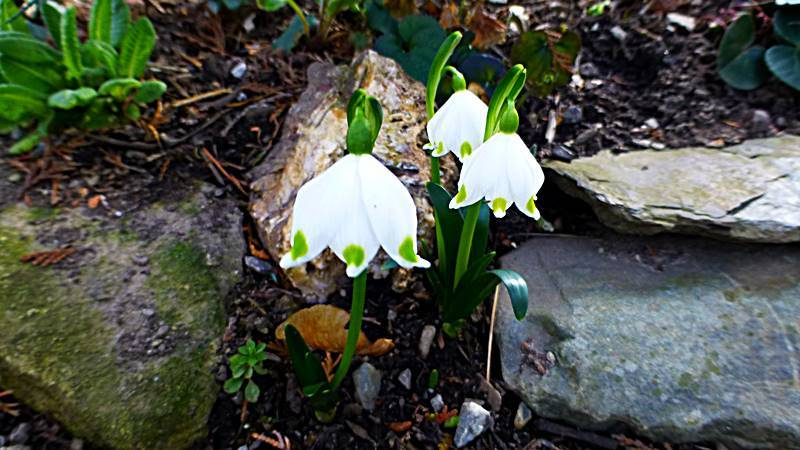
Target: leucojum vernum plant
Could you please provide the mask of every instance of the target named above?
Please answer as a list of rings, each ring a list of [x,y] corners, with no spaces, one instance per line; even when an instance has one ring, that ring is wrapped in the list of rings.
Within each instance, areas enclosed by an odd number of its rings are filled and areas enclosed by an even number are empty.
[[[526,70],[519,64],[510,69],[496,87],[488,107],[474,94],[467,90],[464,77],[454,67],[445,65],[461,39],[460,32],[454,32],[443,43],[435,58],[428,77],[426,105],[429,119],[427,130],[430,143],[426,147],[431,150],[431,181],[427,186],[436,219],[437,265],[427,272],[442,311],[444,332],[452,336],[458,333],[473,310],[501,283],[505,285],[517,319],[523,318],[527,311],[528,298],[527,283],[518,273],[508,270],[486,270],[495,258],[495,252],[486,252],[490,213],[499,218],[504,217],[508,208],[513,204],[525,215],[538,220],[540,216],[535,203],[537,193],[544,181],[544,175],[536,160],[516,132],[519,120],[514,103],[525,84]],[[463,164],[455,198],[440,184],[439,157],[452,152]],[[452,76],[454,92],[436,113],[434,101],[439,84],[445,71]]]
[[[295,200],[292,216],[291,249],[280,261],[281,268],[288,268],[303,264],[319,255],[326,247],[330,247],[336,256],[347,265],[346,274],[354,280],[350,319],[343,356],[332,380],[328,380],[319,360],[307,347],[298,331],[291,325],[286,326],[286,339],[291,359],[304,394],[310,400],[318,418],[323,421],[332,420],[338,400],[336,390],[347,374],[355,352],[364,311],[367,273],[366,269],[381,247],[400,266],[409,269],[415,267],[427,268],[431,264],[417,254],[417,222],[416,207],[410,194],[400,180],[371,154],[382,124],[382,109],[377,99],[366,94],[365,90],[357,90],[350,99],[347,111],[348,128],[346,142],[348,154],[318,176],[301,187]]]
[[[428,185],[436,222],[437,256],[436,267],[428,272],[442,310],[445,332],[456,336],[471,313],[501,282],[506,286],[517,318],[521,319],[527,311],[528,294],[526,282],[518,273],[506,270],[486,270],[496,255],[486,250],[490,212],[500,219],[512,204],[531,218],[540,217],[534,201],[544,179],[542,170],[516,132],[519,120],[514,103],[525,83],[525,69],[519,65],[512,68],[500,82],[488,107],[476,96],[467,90],[464,78],[456,69],[444,66],[462,37],[457,31],[442,44],[431,68],[427,90],[428,132],[431,150],[432,180]],[[348,129],[346,140],[348,154],[299,189],[293,208],[290,251],[279,261],[282,268],[290,268],[312,260],[328,246],[347,265],[346,274],[354,280],[350,320],[343,355],[334,375],[329,379],[320,361],[308,347],[297,329],[290,324],[285,329],[287,348],[300,385],[320,421],[332,421],[339,400],[336,391],[346,376],[354,356],[364,313],[367,266],[381,248],[402,268],[430,268],[430,263],[418,255],[416,206],[404,185],[371,154],[382,123],[382,109],[377,99],[358,89],[350,99],[347,110]],[[455,198],[440,185],[439,158],[451,152],[464,162]],[[444,72],[452,74],[455,93],[435,114],[434,98]]]
[[[65,8],[53,1],[39,2],[41,16],[55,48],[47,43],[42,36],[31,32],[38,26],[28,22],[11,0],[0,0],[0,131],[10,132],[15,128],[28,129],[29,133],[10,148],[9,153],[16,154],[31,150],[48,134],[71,127],[93,130],[107,128],[140,118],[142,105],[156,101],[166,91],[166,85],[158,80],[141,81],[156,40],[155,31],[150,21],[144,17],[132,23],[129,9],[124,0],[97,0],[92,4],[86,41],[79,41],[75,6]]]

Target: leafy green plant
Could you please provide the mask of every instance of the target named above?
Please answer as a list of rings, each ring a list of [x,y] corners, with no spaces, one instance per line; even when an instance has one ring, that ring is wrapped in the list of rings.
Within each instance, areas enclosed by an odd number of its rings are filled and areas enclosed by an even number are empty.
[[[760,45],[755,45],[757,34],[756,22],[752,14],[741,14],[726,30],[721,41],[717,61],[718,70],[721,78],[732,87],[742,90],[753,90],[764,84],[770,72],[786,84],[800,91],[800,7],[786,8],[776,10],[772,21],[775,35],[783,42],[768,49]]]
[[[253,403],[257,401],[260,394],[260,390],[258,386],[252,379],[255,374],[264,375],[266,371],[263,366],[263,361],[267,358],[265,350],[267,345],[263,343],[257,344],[249,338],[245,345],[240,346],[237,353],[230,358],[229,363],[231,371],[231,376],[224,384],[223,389],[230,394],[235,394],[244,386],[244,394],[245,398],[249,403]]]
[[[573,31],[558,32],[550,30],[544,31],[530,31],[523,33],[512,48],[510,55],[512,63],[521,64],[525,67],[528,75],[527,79],[535,94],[539,96],[547,96],[555,89],[569,83],[572,72],[572,67],[581,47],[581,37]]]
[[[0,9],[3,21],[0,33],[0,128],[7,131],[17,127],[28,127],[34,130],[11,147],[9,153],[16,154],[31,150],[47,135],[69,127],[77,127],[91,130],[102,129],[139,119],[142,106],[157,100],[166,91],[166,85],[158,80],[141,81],[156,40],[155,31],[147,17],[131,23],[129,9],[124,0],[96,0],[92,6],[86,41],[81,42],[78,37],[75,7],[65,8],[54,2],[43,3],[42,17],[55,48],[32,34],[11,0],[0,0]]]

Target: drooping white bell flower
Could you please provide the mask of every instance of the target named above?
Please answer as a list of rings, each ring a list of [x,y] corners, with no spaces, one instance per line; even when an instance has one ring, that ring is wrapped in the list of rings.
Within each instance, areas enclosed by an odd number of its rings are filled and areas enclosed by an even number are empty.
[[[416,208],[410,194],[400,180],[369,153],[346,155],[321,174],[304,185],[299,190],[294,204],[291,235],[292,249],[279,260],[282,268],[294,267],[313,259],[327,247],[331,248],[338,258],[347,264],[346,274],[354,279],[365,269],[381,247],[400,266],[406,268],[418,267],[427,268],[431,264],[417,255],[417,223]]]
[[[527,147],[517,133],[501,131],[491,137],[476,150],[474,154],[463,166],[458,184],[459,191],[451,201],[450,208],[457,209],[484,199],[488,202],[495,216],[499,218],[504,217],[508,208],[514,203],[523,214],[538,220],[541,216],[535,204],[536,196],[544,181],[543,171]]]
[[[432,157],[440,157],[451,151],[463,162],[482,144],[488,109],[487,105],[477,96],[465,88],[454,92],[440,109],[433,116],[427,125],[427,132],[430,143],[425,145],[424,149],[433,149]]]

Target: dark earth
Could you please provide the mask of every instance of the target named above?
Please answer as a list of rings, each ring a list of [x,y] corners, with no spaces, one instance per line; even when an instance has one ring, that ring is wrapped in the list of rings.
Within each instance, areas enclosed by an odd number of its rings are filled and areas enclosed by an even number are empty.
[[[0,206],[16,200],[32,205],[76,206],[99,194],[117,209],[132,210],[198,178],[218,185],[214,195],[236,197],[245,213],[247,201],[247,172],[269,153],[287,110],[305,86],[305,70],[312,61],[350,62],[354,51],[345,30],[366,28],[358,17],[343,15],[328,44],[303,41],[291,55],[271,51],[270,44],[292,17],[287,9],[269,14],[246,7],[213,15],[205,4],[147,2],[137,8],[153,20],[160,38],[150,71],[169,85],[162,112],[151,111],[149,123],[167,138],[158,143],[145,128],[130,127],[100,135],[70,134],[56,138],[30,155],[18,158],[0,157],[3,176],[16,181],[17,192],[0,192]],[[642,2],[622,1],[614,10],[594,19],[580,13],[586,2],[547,2],[549,7],[525,5],[532,26],[566,24],[580,33],[584,41],[578,68],[584,88],[572,84],[546,99],[528,97],[521,109],[523,139],[540,147],[539,157],[589,156],[606,147],[623,152],[651,146],[727,145],[784,131],[800,133],[800,96],[774,79],[757,91],[746,93],[729,88],[715,75],[715,50],[722,31],[709,25],[731,17],[730,1],[659,1],[648,2],[696,18],[694,32],[668,22],[663,11],[643,9]],[[454,431],[426,418],[430,408],[429,373],[436,368],[441,374],[437,389],[450,409],[457,409],[465,398],[487,399],[480,380],[486,369],[490,300],[475,314],[460,339],[436,337],[430,357],[422,360],[416,347],[424,325],[439,326],[437,309],[420,277],[405,294],[395,293],[387,281],[369,282],[364,330],[370,338],[392,338],[397,347],[385,356],[368,358],[383,374],[382,396],[374,413],[363,412],[353,399],[352,378],[348,376],[341,392],[342,405],[334,423],[325,426],[314,420],[310,407],[300,397],[287,360],[267,361],[268,374],[255,378],[263,392],[258,403],[248,407],[242,423],[242,401],[221,391],[209,421],[209,435],[196,449],[272,448],[254,439],[252,433],[289,438],[293,448],[333,449],[393,448],[446,448]],[[276,326],[304,303],[284,282],[272,261],[264,261],[255,271],[252,267],[225,302],[228,319],[217,376],[221,386],[228,375],[226,358],[248,339],[272,343]],[[521,432],[512,425],[519,399],[512,393],[504,391],[496,353],[491,381],[503,397],[494,430],[481,435],[469,448],[483,449],[674,448],[711,448],[715,445],[674,445],[642,441],[623,427],[599,435],[535,417]],[[587,207],[547,184],[540,195],[542,212],[556,233],[599,234],[605,232]],[[92,446],[70,436],[58,424],[22,405],[18,416],[0,413],[0,436],[7,436],[22,423],[30,424],[28,445],[37,449],[88,449]],[[541,229],[515,212],[495,224],[490,245],[502,255]],[[556,111],[555,140],[546,142],[549,112]],[[410,391],[399,383],[398,373],[409,368],[413,375]],[[347,291],[329,298],[331,304],[349,309]],[[243,233],[254,253],[260,248],[246,221]],[[230,70],[242,61],[248,67],[242,79],[232,76]],[[402,430],[390,424],[411,421],[411,429]],[[511,44],[492,49],[498,55],[507,54]],[[615,26],[626,32],[623,41],[613,35]],[[504,15],[504,6],[491,5],[490,9]],[[251,20],[254,28],[246,33],[242,25]],[[60,264],[77,264],[78,258],[70,257]],[[657,127],[644,126],[649,119],[656,119]],[[13,402],[13,396],[5,396],[0,401]]]

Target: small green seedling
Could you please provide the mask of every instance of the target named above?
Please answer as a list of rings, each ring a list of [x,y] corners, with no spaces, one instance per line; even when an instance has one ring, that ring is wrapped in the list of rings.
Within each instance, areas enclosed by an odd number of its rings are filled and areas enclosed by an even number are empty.
[[[253,403],[257,401],[260,393],[260,389],[252,379],[254,374],[264,375],[266,371],[263,367],[263,361],[267,358],[265,350],[267,345],[263,343],[257,344],[250,338],[246,344],[239,347],[237,354],[231,357],[229,363],[232,375],[225,383],[223,387],[226,392],[230,394],[236,394],[241,388],[245,381],[247,381],[244,391],[245,398],[249,403]]]
[[[434,389],[438,386],[439,382],[439,378],[440,378],[438,369],[433,369],[429,375],[428,386],[429,389]]]
[[[31,32],[39,26],[27,22],[12,0],[0,0],[0,132],[11,132],[17,127],[30,132],[10,148],[8,153],[17,154],[32,150],[47,135],[72,127],[90,130],[105,129],[139,119],[142,107],[157,100],[166,91],[166,84],[157,80],[141,81],[156,40],[155,29],[145,16],[132,23],[129,9],[124,0],[94,0],[86,33],[78,33],[75,5],[66,8],[53,1],[39,2],[47,34]],[[81,41],[78,35],[85,35],[85,40]],[[46,40],[48,33],[53,45]]]

